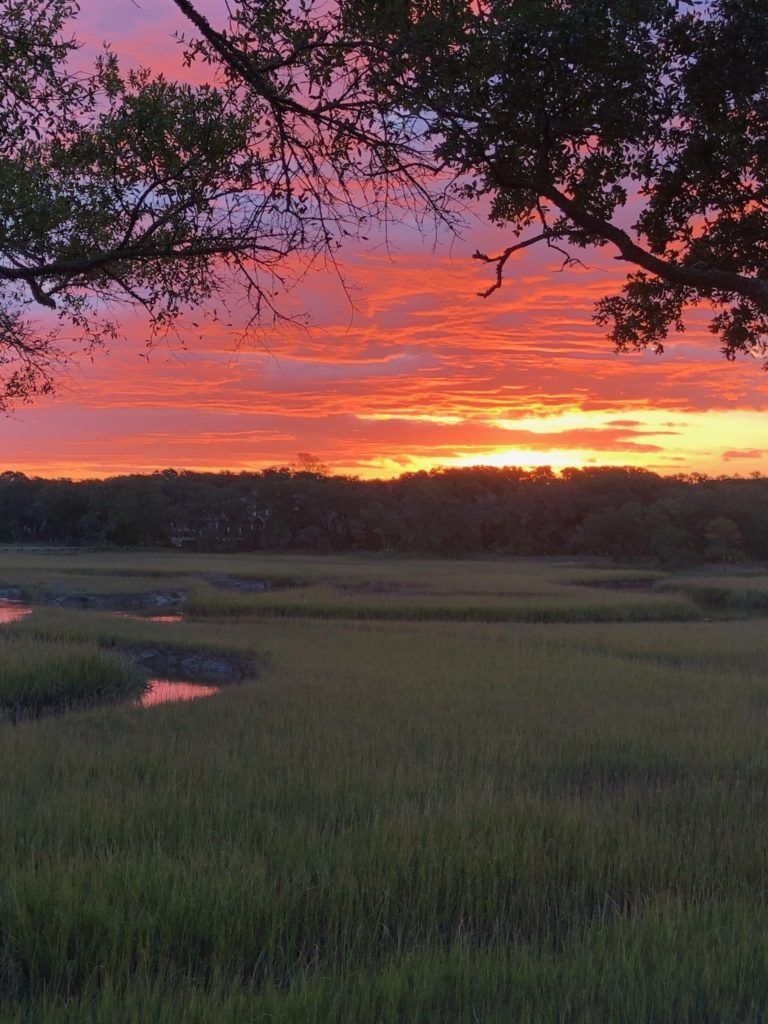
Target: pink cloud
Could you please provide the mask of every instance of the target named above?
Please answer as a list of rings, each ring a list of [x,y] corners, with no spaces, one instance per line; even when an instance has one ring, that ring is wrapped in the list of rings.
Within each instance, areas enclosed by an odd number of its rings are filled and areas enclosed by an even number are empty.
[[[240,329],[251,314],[234,295],[232,325],[211,324],[191,313],[184,329],[185,351],[173,343],[146,353],[144,328],[137,320],[124,323],[127,340],[74,371],[59,399],[43,402],[0,424],[0,463],[8,468],[86,476],[160,467],[249,468],[294,461],[297,451],[314,451],[333,468],[377,475],[384,463],[409,469],[418,460],[442,460],[530,450],[571,452],[583,462],[628,459],[655,469],[719,469],[736,458],[768,463],[768,449],[759,449],[739,415],[748,411],[768,412],[767,378],[752,359],[726,365],[699,317],[659,358],[648,352],[617,356],[592,319],[593,304],[624,277],[606,253],[583,253],[586,268],[558,273],[559,261],[530,250],[511,259],[504,287],[485,301],[476,295],[488,284],[488,271],[470,258],[475,248],[491,252],[506,244],[504,231],[478,222],[460,239],[431,251],[429,242],[407,225],[396,228],[390,255],[379,241],[342,252],[346,290],[335,275],[311,271],[286,302],[287,312],[311,311],[314,325],[309,331],[266,328],[256,340],[239,345]],[[107,37],[126,58],[176,73],[181,52],[171,33],[182,24],[169,0],[123,0],[118,4],[83,0],[81,22],[91,48]],[[734,414],[727,452],[699,446],[691,418],[710,412]],[[545,417],[581,409],[596,426],[550,430]],[[541,431],[508,431],[491,425],[491,419],[542,417]],[[225,0],[207,0],[206,9],[222,25]],[[650,410],[667,417],[652,433],[641,417]],[[398,414],[459,418],[457,424],[429,423]]]
[[[768,449],[752,449],[732,449],[723,451],[722,458],[726,461],[730,461],[740,459],[749,459],[747,460],[761,459],[768,454]]]

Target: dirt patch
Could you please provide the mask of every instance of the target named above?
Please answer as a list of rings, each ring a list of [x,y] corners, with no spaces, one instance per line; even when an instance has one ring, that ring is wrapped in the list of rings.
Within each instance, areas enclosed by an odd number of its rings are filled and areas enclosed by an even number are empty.
[[[244,593],[262,592],[272,590],[272,581],[257,579],[241,578],[220,574],[202,574],[198,577],[216,588]]]
[[[39,603],[56,607],[113,611],[131,611],[163,609],[175,607],[187,596],[187,591],[155,591],[139,593],[95,593],[79,592],[45,593],[39,599]]]
[[[610,580],[600,580],[576,581],[575,585],[588,587],[597,589],[631,591],[638,592],[649,592],[654,590],[658,580],[648,579],[614,579]]]
[[[411,584],[394,581],[363,581],[361,582],[341,583],[335,584],[335,589],[341,592],[351,594],[364,594],[388,596],[414,596],[426,594],[430,592],[426,587],[416,584]]]
[[[151,647],[127,647],[127,653],[154,676],[172,680],[181,679],[204,684],[223,684],[236,682],[257,675],[259,666],[253,658],[240,654],[202,649],[198,650],[167,645],[159,645]]]

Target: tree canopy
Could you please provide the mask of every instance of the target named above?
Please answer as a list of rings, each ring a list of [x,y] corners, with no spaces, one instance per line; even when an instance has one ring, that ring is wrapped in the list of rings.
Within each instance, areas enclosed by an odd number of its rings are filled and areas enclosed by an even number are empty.
[[[493,266],[496,275],[485,295],[501,287],[505,266],[513,253],[535,244],[547,244],[572,263],[575,251],[591,246],[605,247],[632,268],[620,292],[602,299],[595,315],[620,350],[651,346],[660,352],[670,330],[684,330],[683,311],[703,303],[714,310],[710,325],[728,359],[740,353],[765,354],[768,325],[768,17],[763,0],[488,0],[414,4],[412,0],[360,0],[381,53],[392,54],[392,63],[382,62],[378,79],[394,105],[428,117],[435,154],[461,177],[466,196],[489,198],[492,220],[510,230],[510,245],[497,255],[475,254]]]
[[[450,219],[461,202],[485,201],[492,220],[509,231],[511,243],[498,254],[474,254],[494,271],[485,296],[500,288],[511,256],[534,245],[548,245],[568,264],[587,246],[603,247],[630,268],[621,291],[600,300],[595,314],[619,349],[662,348],[669,332],[684,329],[684,311],[702,304],[712,308],[710,327],[726,356],[765,354],[768,318],[768,20],[760,0],[472,0],[342,0],[331,6],[316,0],[232,0],[228,24],[215,27],[191,0],[175,0],[185,61],[206,71],[206,85],[124,67],[109,49],[88,63],[75,38],[77,0],[0,0],[0,409],[52,389],[57,359],[119,336],[123,308],[139,307],[149,316],[149,340],[176,327],[186,311],[203,305],[214,314],[238,283],[248,301],[251,327],[281,314],[276,296],[314,259],[333,260],[341,242],[402,214]]]
[[[0,543],[144,546],[175,546],[197,551],[285,550],[328,552],[365,551],[437,556],[494,555],[575,555],[679,566],[711,561],[768,560],[768,477],[735,478],[663,477],[649,471],[616,467],[570,468],[557,475],[545,466],[528,472],[518,467],[468,467],[408,473],[395,480],[367,480],[326,474],[300,458],[298,468],[275,467],[256,473],[197,473],[173,470],[101,480],[45,480],[14,472],[0,473]]]
[[[354,59],[355,44],[341,22],[339,11],[311,1],[296,5],[278,2],[234,4],[228,28],[216,30],[188,0],[174,0],[191,36],[178,35],[187,65],[201,61],[210,83],[198,85],[141,69],[123,70],[117,54],[105,49],[90,66],[71,33],[79,9],[75,0],[0,0],[0,374],[0,409],[52,389],[57,361],[74,348],[86,348],[118,337],[125,306],[146,311],[151,339],[174,328],[186,310],[220,304],[238,286],[247,298],[251,326],[282,315],[275,296],[317,258],[332,260],[342,239],[364,232],[371,221],[387,223],[402,211],[443,216],[440,197],[431,190],[430,170],[413,117],[391,118],[366,84],[367,69]],[[55,321],[36,322],[39,308],[51,309]]]

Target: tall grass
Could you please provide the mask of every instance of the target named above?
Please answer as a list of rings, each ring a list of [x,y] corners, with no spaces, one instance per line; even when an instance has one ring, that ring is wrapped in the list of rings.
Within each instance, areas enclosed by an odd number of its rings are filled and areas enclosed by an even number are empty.
[[[761,622],[540,624],[270,616],[165,625],[47,609],[0,634],[32,645],[79,644],[90,629],[100,643],[161,642],[171,628],[174,643],[271,652],[259,678],[203,702],[151,709],[113,707],[2,729],[0,807],[0,1020],[23,1024],[177,1023],[222,1024],[509,1024],[595,1024],[763,1024],[768,1018],[768,817],[768,683],[765,674],[768,638]],[[497,596],[361,595],[372,606],[492,606]],[[328,585],[308,588],[307,600],[353,607],[359,598]],[[600,594],[595,607],[633,608],[657,595]],[[459,591],[481,586],[471,566]],[[251,604],[277,595],[229,595]]]
[[[131,693],[140,691],[145,676],[124,657],[115,652],[101,650],[93,643],[70,643],[24,638],[17,635],[0,634],[0,708],[8,718],[21,714],[38,714],[43,711],[83,705],[124,697]]]
[[[329,586],[316,586],[252,594],[231,593],[197,585],[184,602],[184,613],[194,618],[254,618],[263,617],[324,619],[479,622],[604,622],[641,621],[689,621],[699,619],[702,614],[686,599],[671,594],[639,595],[623,592],[597,597],[593,589],[561,587],[540,593],[514,594],[409,594],[399,595],[370,593],[344,594]]]
[[[4,830],[2,981],[11,1020],[137,1020],[274,1021],[592,1021],[757,1021],[766,1004],[763,888],[768,757],[754,702],[763,677],[751,671],[652,666],[607,654],[566,649],[581,627],[555,627],[552,650],[542,643],[544,628],[471,625],[283,622],[251,624],[251,642],[273,646],[274,665],[261,680],[197,707],[101,712],[15,730],[0,753],[0,770],[14,770],[18,783],[0,796]]]
[[[667,580],[661,585],[663,589],[683,594],[699,607],[716,612],[738,612],[751,614],[768,612],[768,577],[764,576],[756,578],[744,577],[730,577],[709,575],[699,578],[684,578]]]
[[[399,559],[369,555],[276,555],[269,553],[217,554],[190,555],[168,550],[124,552],[114,551],[92,552],[65,556],[0,550],[0,583],[10,585],[22,580],[41,589],[91,590],[95,592],[133,591],[139,589],[179,589],[192,580],[213,576],[273,581],[278,586],[298,583],[344,585],[392,584],[397,587],[416,587],[446,593],[540,592],[575,581],[635,580],[648,582],[660,578],[663,574],[605,567],[593,568],[560,559]]]

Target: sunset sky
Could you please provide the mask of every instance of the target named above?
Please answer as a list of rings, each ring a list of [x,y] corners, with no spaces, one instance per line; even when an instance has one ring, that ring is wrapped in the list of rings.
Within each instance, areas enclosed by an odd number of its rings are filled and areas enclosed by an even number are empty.
[[[559,272],[559,259],[530,250],[509,263],[505,287],[486,300],[475,294],[489,283],[489,273],[469,257],[477,249],[492,251],[509,243],[505,235],[477,220],[459,238],[436,245],[405,224],[395,232],[388,249],[377,239],[341,254],[349,295],[331,273],[311,273],[291,299],[293,306],[312,315],[311,329],[266,333],[262,344],[238,347],[238,316],[229,328],[189,325],[188,345],[145,350],[141,322],[126,324],[129,341],[72,370],[60,394],[0,422],[0,469],[78,478],[171,468],[248,470],[295,463],[299,452],[311,452],[334,471],[369,477],[433,467],[477,464],[566,467],[605,464],[640,466],[663,473],[700,471],[710,474],[768,472],[768,377],[756,359],[726,364],[709,333],[693,324],[687,334],[670,339],[666,355],[617,355],[591,318],[592,305],[619,277],[610,253],[586,253],[585,267]],[[94,43],[107,39],[126,62],[171,68],[179,53],[170,33],[183,25],[169,0],[82,0],[82,20],[76,32]]]

